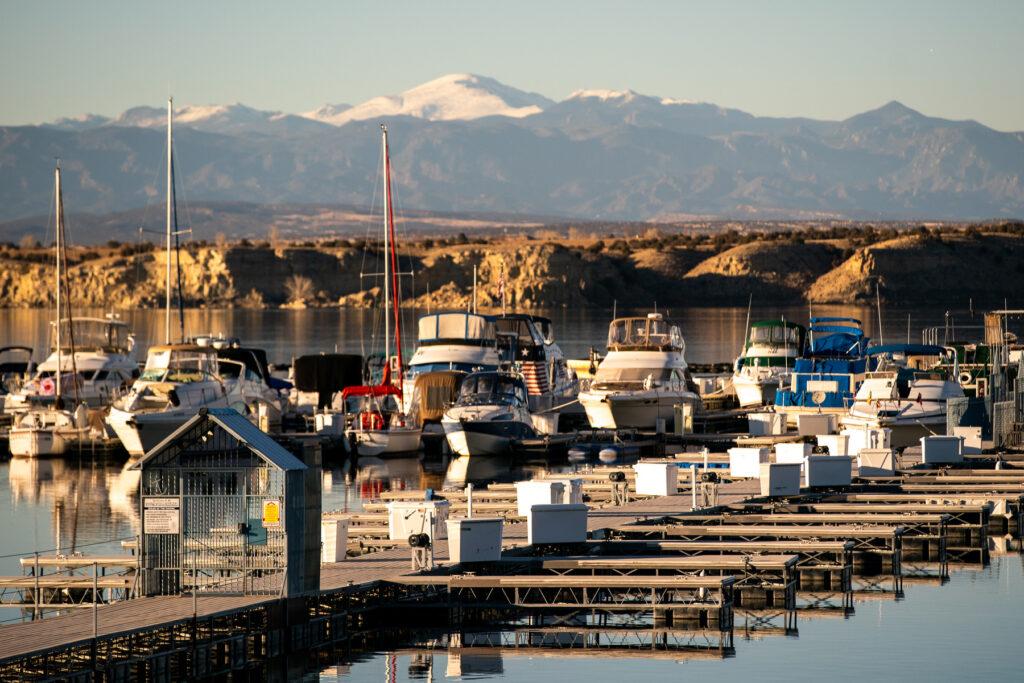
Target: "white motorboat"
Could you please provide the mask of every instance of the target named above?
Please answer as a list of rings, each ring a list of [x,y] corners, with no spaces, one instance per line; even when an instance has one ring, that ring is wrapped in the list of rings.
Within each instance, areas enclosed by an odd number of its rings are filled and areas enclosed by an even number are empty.
[[[589,389],[578,395],[592,428],[626,428],[655,429],[662,419],[667,430],[674,426],[675,406],[689,403],[695,412],[700,404],[700,397],[689,388],[686,375],[685,344],[679,329],[657,312],[643,317],[617,318],[609,326],[608,353],[600,365]]]
[[[141,456],[168,436],[203,407],[231,407],[255,421],[263,406],[269,413],[280,415],[283,400],[259,369],[262,352],[232,344],[225,346],[201,338],[202,344],[193,343],[167,344],[150,347],[144,370],[127,395],[114,403],[106,420],[130,455]]]
[[[887,428],[891,430],[891,444],[894,449],[918,444],[921,436],[946,433],[947,410],[946,405],[949,399],[965,397],[964,391],[958,381],[958,369],[955,349],[938,346],[914,344],[892,344],[869,348],[866,354],[877,359],[878,368],[866,374],[850,409],[840,420],[844,428],[855,429]]]
[[[524,379],[518,374],[496,371],[483,371],[470,374],[463,379],[458,398],[454,405],[445,412],[442,422],[448,444],[453,452],[461,456],[506,455],[519,443],[538,436],[528,406],[528,392]]]
[[[502,366],[522,375],[528,391],[528,407],[537,431],[543,434],[553,434],[558,432],[559,420],[562,412],[580,411],[577,399],[579,384],[558,344],[554,340],[551,320],[545,317],[518,313],[502,314],[495,318],[497,345]]]
[[[732,385],[740,407],[751,407],[773,404],[777,390],[786,384],[798,358],[802,355],[806,328],[800,325],[782,320],[752,322],[742,353],[735,361]]]
[[[45,404],[54,401],[57,375],[61,375],[62,384],[67,391],[74,391],[76,400],[94,409],[103,409],[125,393],[139,375],[134,339],[128,330],[127,324],[111,316],[106,318],[63,318],[59,336],[56,323],[51,323],[51,355],[39,365],[34,376],[17,391],[7,396],[6,409],[10,412],[17,412],[33,405]],[[66,347],[58,354],[55,343],[59,337]]]

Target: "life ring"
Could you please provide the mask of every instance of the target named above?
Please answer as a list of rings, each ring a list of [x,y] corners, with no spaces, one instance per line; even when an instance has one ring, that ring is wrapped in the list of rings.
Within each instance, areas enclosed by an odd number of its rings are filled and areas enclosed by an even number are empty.
[[[367,410],[360,413],[360,425],[363,430],[372,431],[378,431],[384,429],[384,422],[383,417],[380,412]]]
[[[969,384],[973,378],[971,374],[966,371],[962,371],[959,376],[959,383],[963,385],[964,384]]]
[[[53,377],[44,377],[39,384],[40,393],[43,395],[54,395],[56,386]]]

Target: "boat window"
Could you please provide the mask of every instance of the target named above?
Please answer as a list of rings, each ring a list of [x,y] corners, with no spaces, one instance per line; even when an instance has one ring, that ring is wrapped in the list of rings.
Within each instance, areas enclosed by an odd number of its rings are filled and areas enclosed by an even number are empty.
[[[96,372],[94,379],[97,381],[101,381],[107,379],[109,372],[106,370],[100,370]]]
[[[594,380],[594,384],[609,383],[643,383],[649,375],[654,383],[664,383],[669,381],[672,377],[674,370],[670,368],[613,368],[600,366]]]
[[[84,370],[79,373],[84,380],[89,381],[93,379],[95,374],[95,370]]]
[[[496,329],[498,333],[502,332],[515,334],[520,345],[543,345],[544,340],[531,322],[525,319],[509,319],[498,319],[496,322]]]

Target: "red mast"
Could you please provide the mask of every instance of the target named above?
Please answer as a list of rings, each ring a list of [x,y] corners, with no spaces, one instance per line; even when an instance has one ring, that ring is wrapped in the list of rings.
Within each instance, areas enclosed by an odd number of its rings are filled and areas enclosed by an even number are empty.
[[[391,286],[394,294],[392,299],[395,328],[395,334],[396,352],[398,364],[398,380],[397,385],[401,396],[403,375],[403,362],[401,336],[401,322],[399,298],[397,258],[395,243],[395,235],[391,186],[391,169],[386,124],[381,124],[383,136],[384,155],[385,191],[388,236],[390,243],[390,254],[385,258],[390,258],[391,272]]]

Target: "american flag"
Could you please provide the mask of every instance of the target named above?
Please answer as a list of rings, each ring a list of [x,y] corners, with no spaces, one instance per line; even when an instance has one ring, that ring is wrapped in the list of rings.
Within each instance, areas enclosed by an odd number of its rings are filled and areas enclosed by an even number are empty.
[[[521,369],[529,394],[534,395],[540,395],[546,393],[549,387],[547,368],[545,362],[533,361],[524,361],[521,365]]]
[[[498,284],[498,291],[503,313],[506,306],[506,290],[505,271],[503,261],[500,268],[500,272]]]

